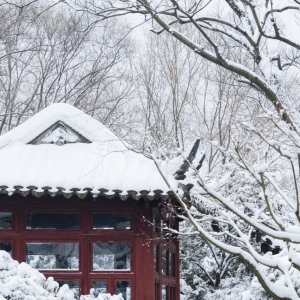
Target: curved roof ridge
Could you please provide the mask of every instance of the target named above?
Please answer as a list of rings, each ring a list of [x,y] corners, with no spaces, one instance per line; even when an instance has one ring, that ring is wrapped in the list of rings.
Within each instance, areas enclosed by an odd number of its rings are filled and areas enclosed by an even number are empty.
[[[62,122],[69,126],[87,139],[92,142],[119,142],[120,144],[124,144],[113,132],[104,125],[82,111],[69,104],[63,103],[55,103],[42,110],[21,124],[10,131],[0,136],[0,149],[8,145],[18,142],[26,144],[30,142],[42,134],[54,124],[58,122]]]

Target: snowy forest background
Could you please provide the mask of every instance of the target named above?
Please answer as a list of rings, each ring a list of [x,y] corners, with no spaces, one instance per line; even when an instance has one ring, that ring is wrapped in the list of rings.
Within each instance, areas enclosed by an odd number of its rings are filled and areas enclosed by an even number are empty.
[[[24,0],[0,0],[0,134],[5,133],[52,103],[66,102],[76,106],[106,125],[134,147],[157,160],[170,162],[178,157],[186,157],[195,139],[200,139],[200,150],[182,180],[177,197],[183,209],[181,231],[181,271],[183,299],[300,299],[300,201],[299,197],[300,139],[299,97],[300,29],[300,2],[296,0],[245,0],[129,1],[66,0],[62,1]],[[188,183],[195,185],[187,196]]]

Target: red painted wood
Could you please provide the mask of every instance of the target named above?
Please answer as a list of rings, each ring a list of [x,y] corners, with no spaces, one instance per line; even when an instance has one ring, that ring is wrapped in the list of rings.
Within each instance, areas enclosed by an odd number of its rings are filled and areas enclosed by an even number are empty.
[[[178,245],[179,247],[178,239],[175,237],[164,237],[160,236],[160,230],[156,230],[153,235],[154,242],[158,247],[158,267],[159,271],[155,273],[155,300],[162,300],[162,286],[165,285],[167,290],[167,300],[180,300],[180,289],[179,282],[180,284],[179,273],[179,250]],[[170,273],[170,269],[169,258],[167,261],[167,268],[168,272],[165,276],[161,271],[162,267],[162,251],[166,249],[169,257],[171,253],[175,253],[175,277]],[[154,208],[153,211],[154,215],[158,215],[159,213],[158,209]],[[174,229],[178,229],[178,222],[176,222]]]
[[[143,209],[140,218],[146,220],[138,223],[137,222],[139,233],[136,239],[137,244],[135,248],[136,253],[135,257],[136,261],[136,299],[153,300],[155,293],[154,288],[154,262],[153,239],[152,241],[153,233],[153,228],[150,222],[152,215],[151,209],[149,204],[147,200]]]
[[[88,294],[93,281],[106,281],[108,290],[112,294],[116,293],[116,281],[131,281],[132,300],[161,300],[161,289],[162,283],[168,287],[168,300],[179,300],[179,249],[177,240],[167,240],[159,237],[159,233],[154,233],[151,223],[153,219],[151,205],[148,200],[131,200],[123,201],[118,198],[110,199],[100,197],[95,200],[89,196],[82,200],[75,196],[67,200],[61,196],[52,198],[48,196],[37,198],[30,196],[24,198],[19,195],[8,196],[0,194],[0,211],[13,211],[13,230],[0,230],[0,241],[11,241],[13,245],[13,257],[19,261],[26,261],[25,246],[28,241],[44,241],[79,242],[80,269],[69,271],[41,271],[47,276],[53,276],[55,280],[79,280],[82,294]],[[110,271],[102,272],[92,270],[92,242],[108,242],[110,241],[119,242],[131,242],[131,271]],[[38,212],[78,212],[80,216],[80,228],[76,230],[26,230],[26,212]],[[92,215],[97,212],[130,212],[132,222],[130,230],[93,230],[92,225]],[[169,275],[165,276],[161,274],[161,252],[163,248],[176,253],[176,278]],[[158,258],[159,272],[154,273],[154,244],[158,245],[159,253]],[[174,296],[172,288],[176,291]],[[155,285],[157,295],[155,297]]]

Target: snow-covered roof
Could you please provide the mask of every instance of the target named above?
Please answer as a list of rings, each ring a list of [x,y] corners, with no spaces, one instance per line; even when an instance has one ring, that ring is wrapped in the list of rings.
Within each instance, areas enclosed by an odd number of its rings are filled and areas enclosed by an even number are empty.
[[[37,196],[41,196],[46,192],[52,195],[63,193],[65,197],[71,197],[74,193],[83,198],[90,192],[95,197],[102,193],[109,197],[114,197],[116,192],[124,199],[131,195],[138,199],[141,194],[147,194],[149,198],[153,198],[160,191],[161,195],[167,196],[169,189],[153,161],[142,154],[132,150],[105,126],[83,112],[68,104],[53,104],[38,113],[22,124],[0,137],[0,192],[11,194],[18,192],[26,196],[30,191]]]

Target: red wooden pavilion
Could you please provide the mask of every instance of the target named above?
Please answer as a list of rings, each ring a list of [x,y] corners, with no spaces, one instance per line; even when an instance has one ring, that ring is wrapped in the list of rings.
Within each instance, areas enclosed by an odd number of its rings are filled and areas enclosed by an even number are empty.
[[[175,236],[167,233],[166,226],[178,229],[178,219],[166,210],[166,204],[173,202],[172,193],[152,160],[132,150],[106,127],[81,111],[67,104],[53,104],[14,129],[0,137],[0,249],[7,251],[17,260],[26,262],[47,276],[51,276],[62,285],[67,283],[77,296],[89,293],[92,287],[95,295],[103,292],[122,293],[125,300],[179,300],[179,243]]]

